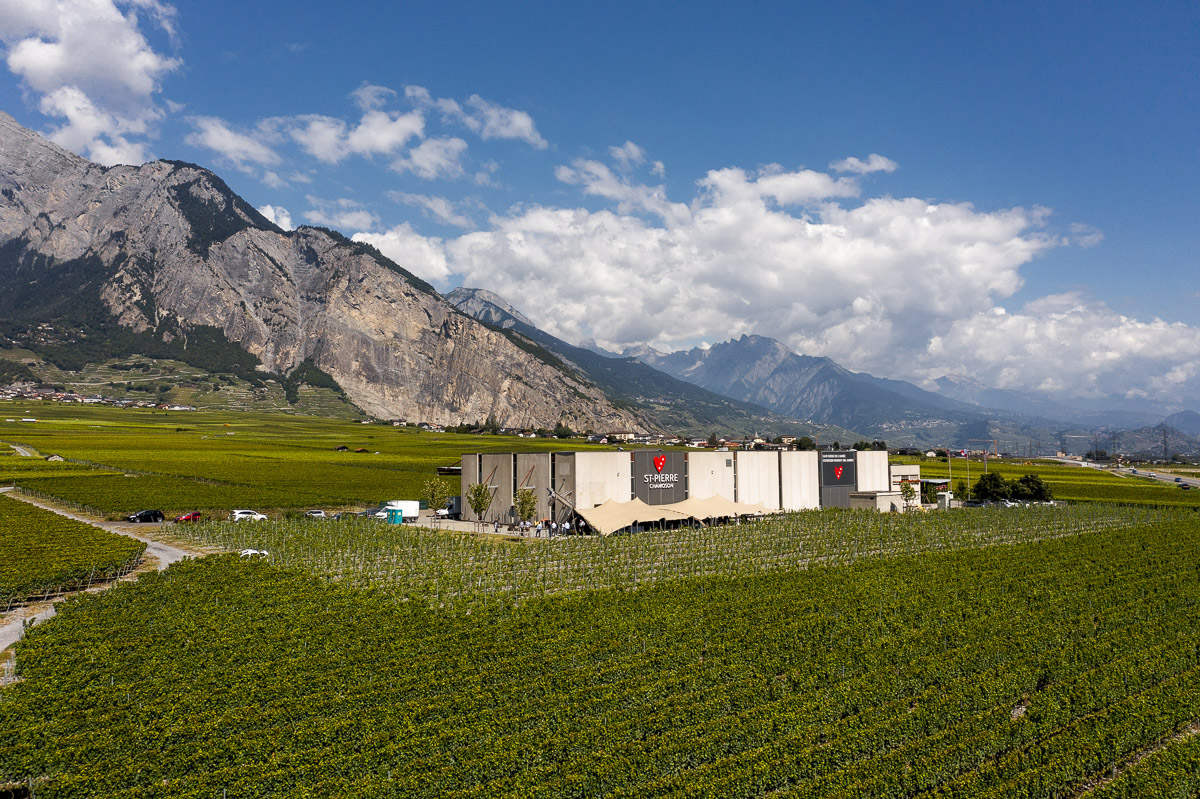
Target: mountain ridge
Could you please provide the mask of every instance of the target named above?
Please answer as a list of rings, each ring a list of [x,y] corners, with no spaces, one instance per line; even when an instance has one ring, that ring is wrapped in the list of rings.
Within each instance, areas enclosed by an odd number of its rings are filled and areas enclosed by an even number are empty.
[[[460,287],[445,295],[449,301],[477,318],[526,338],[563,358],[582,375],[602,388],[615,403],[647,403],[654,408],[656,417],[664,422],[664,429],[674,431],[688,429],[705,433],[748,434],[766,429],[799,434],[815,433],[833,439],[861,439],[861,434],[847,429],[788,417],[763,407],[733,399],[665,373],[635,359],[596,349],[572,345],[539,329],[502,297],[488,290]]]
[[[66,344],[95,338],[98,325],[183,344],[194,331],[210,329],[257,359],[264,374],[288,374],[307,361],[333,377],[357,406],[375,416],[452,423],[493,417],[505,425],[646,429],[651,420],[635,408],[616,408],[597,388],[457,310],[426,283],[369,247],[322,228],[279,229],[237,196],[212,172],[180,161],[157,161],[139,166],[102,167],[75,156],[27,130],[0,111],[0,273],[9,289],[0,311],[10,329],[36,343],[38,329],[57,319],[71,320],[68,331],[57,331]]]

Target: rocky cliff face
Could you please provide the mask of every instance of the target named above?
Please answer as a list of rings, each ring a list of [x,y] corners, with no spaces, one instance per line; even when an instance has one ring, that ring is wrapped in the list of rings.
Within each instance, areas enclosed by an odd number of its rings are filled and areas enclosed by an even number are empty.
[[[258,357],[266,371],[284,374],[308,359],[336,379],[356,405],[380,417],[451,423],[495,417],[502,425],[551,426],[562,420],[576,429],[641,428],[641,418],[611,405],[593,384],[543,354],[518,347],[506,336],[457,311],[432,288],[367,247],[320,229],[279,230],[233,193],[211,172],[175,161],[103,168],[62,150],[0,113],[0,246],[11,278],[36,287],[41,271],[86,262],[94,270],[98,296],[75,297],[75,301],[101,303],[122,325],[139,330],[159,330],[166,319],[186,338],[187,329],[201,325],[218,327],[226,338]]]

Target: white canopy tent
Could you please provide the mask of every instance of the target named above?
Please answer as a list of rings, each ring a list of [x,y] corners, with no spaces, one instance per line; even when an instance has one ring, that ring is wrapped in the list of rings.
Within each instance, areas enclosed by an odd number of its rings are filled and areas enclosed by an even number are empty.
[[[690,519],[701,520],[780,512],[772,510],[761,504],[748,504],[736,503],[722,497],[715,496],[707,499],[690,498],[681,502],[667,505],[650,505],[636,498],[628,502],[618,502],[611,500],[591,509],[576,509],[576,513],[580,516],[595,530],[605,536],[643,522],[647,524],[663,521],[681,521]]]

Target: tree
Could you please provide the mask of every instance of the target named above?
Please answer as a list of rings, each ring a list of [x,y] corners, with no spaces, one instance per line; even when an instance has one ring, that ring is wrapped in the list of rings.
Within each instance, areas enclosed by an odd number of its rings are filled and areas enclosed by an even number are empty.
[[[477,519],[483,520],[492,502],[492,494],[488,486],[480,483],[474,483],[469,486],[467,492],[467,501]]]
[[[707,440],[707,445],[714,448],[719,446],[720,440],[716,431],[712,431]]]
[[[1027,474],[1016,480],[1012,492],[1012,498],[1034,501],[1052,501],[1052,490],[1039,475]]]
[[[524,522],[531,521],[536,514],[537,508],[537,499],[533,490],[529,488],[519,488],[514,495],[514,509],[519,521]]]
[[[555,437],[560,439],[573,437],[574,434],[570,427],[561,420],[554,429],[553,433]]]
[[[911,482],[903,480],[900,484],[900,494],[901,498],[904,503],[906,511],[911,510],[917,499],[917,490]]]
[[[500,426],[493,414],[489,414],[483,428],[485,432],[494,435],[498,435],[500,432]]]
[[[427,503],[427,507],[432,510],[440,509],[445,507],[450,495],[450,491],[445,481],[438,478],[433,478],[425,482],[423,489],[423,496]]]
[[[804,451],[811,451],[816,449],[816,443],[810,436],[801,436],[796,442],[797,449]]]
[[[978,479],[974,487],[975,498],[982,500],[995,501],[1011,498],[1012,488],[1006,480],[998,473],[992,472],[985,474]]]

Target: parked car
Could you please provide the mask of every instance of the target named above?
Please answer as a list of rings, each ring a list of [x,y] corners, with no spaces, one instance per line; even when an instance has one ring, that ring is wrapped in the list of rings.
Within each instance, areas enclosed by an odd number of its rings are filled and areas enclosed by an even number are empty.
[[[142,510],[126,517],[128,522],[139,523],[155,523],[164,521],[165,515],[159,510]]]
[[[323,510],[319,509],[312,509],[314,510],[309,510],[304,513],[304,517],[314,518],[318,518],[322,519],[327,518],[326,514]]]
[[[197,511],[187,513],[174,517],[174,522],[178,523],[183,522],[196,522],[202,520],[202,514]]]
[[[269,517],[256,511],[247,509],[236,509],[231,512],[230,521],[255,520],[265,520]]]
[[[1183,483],[1183,478],[1178,476],[1174,478],[1174,482],[1177,483]]]

